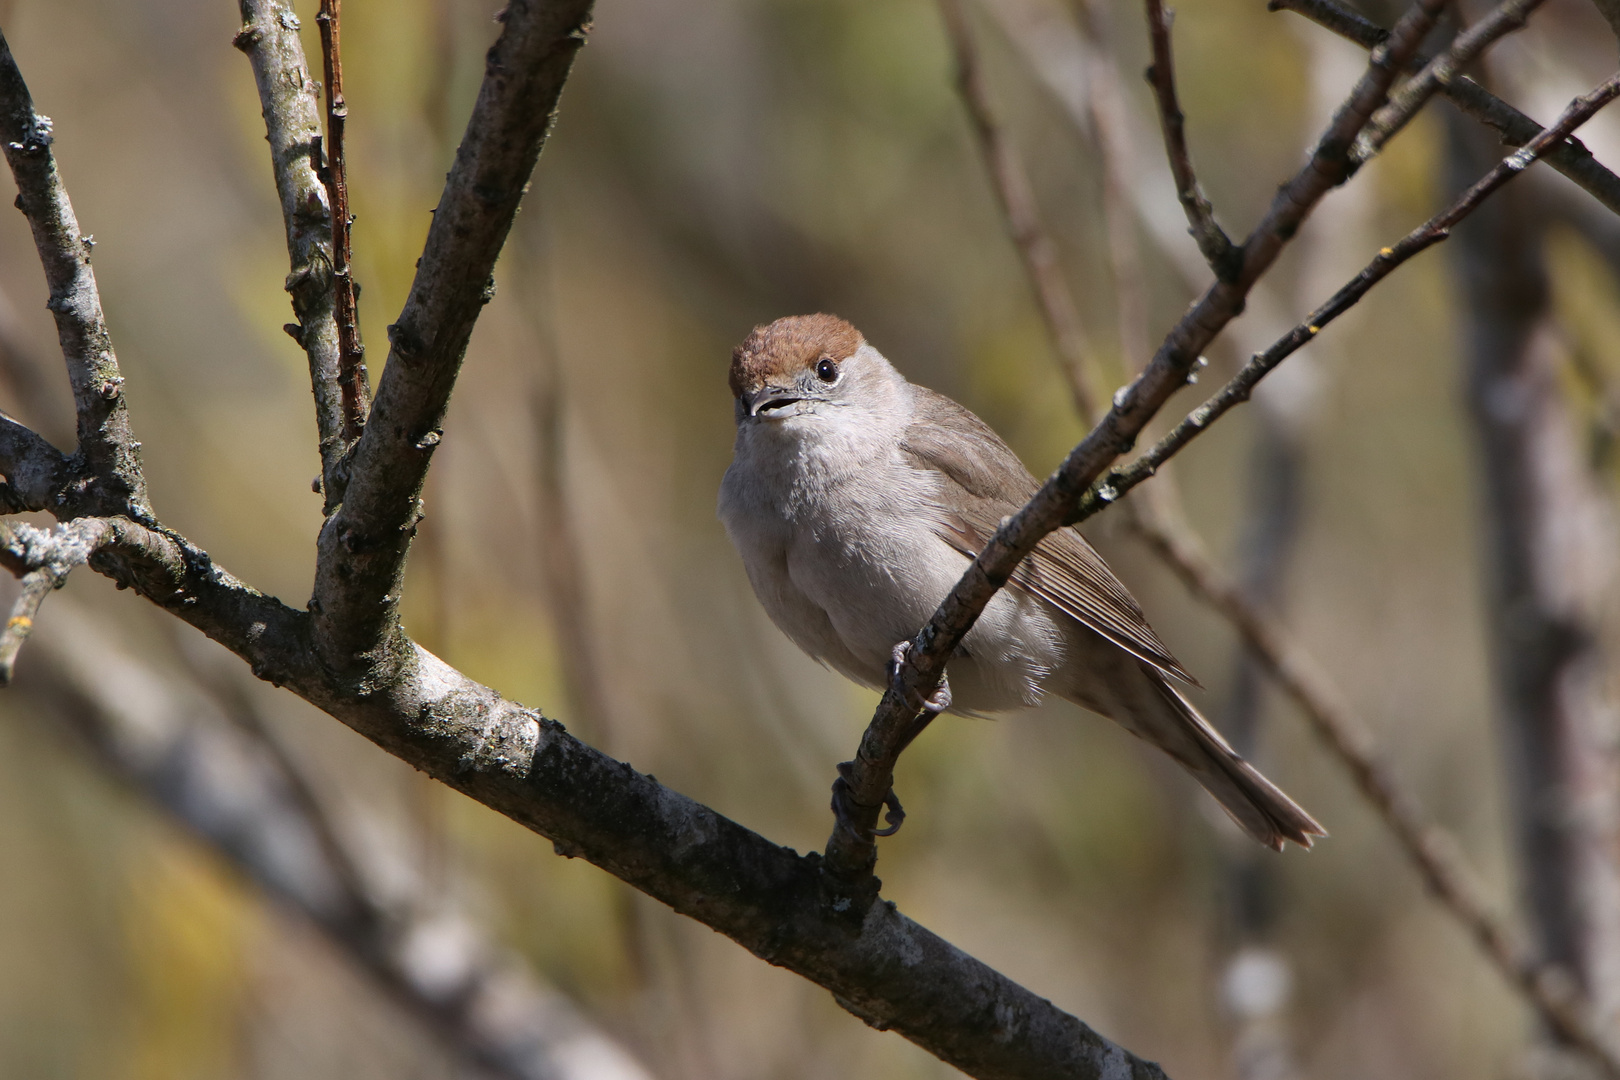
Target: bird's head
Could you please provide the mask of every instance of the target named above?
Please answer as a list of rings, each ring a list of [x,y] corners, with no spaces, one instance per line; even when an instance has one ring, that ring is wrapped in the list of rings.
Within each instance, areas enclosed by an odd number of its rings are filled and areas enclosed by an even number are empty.
[[[895,385],[905,382],[852,325],[835,315],[817,314],[782,318],[756,329],[734,350],[728,380],[735,399],[737,424],[780,422],[796,418],[826,417],[851,408],[873,408],[888,400]]]

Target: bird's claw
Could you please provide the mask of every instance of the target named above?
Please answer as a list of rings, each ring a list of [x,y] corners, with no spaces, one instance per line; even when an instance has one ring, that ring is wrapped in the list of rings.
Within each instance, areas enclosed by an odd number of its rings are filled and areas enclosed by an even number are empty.
[[[839,775],[832,787],[831,808],[838,826],[854,839],[861,839],[862,829],[855,815],[848,778],[853,762],[843,762],[838,765]],[[886,828],[870,830],[873,837],[888,837],[898,832],[906,816],[904,809],[891,787],[884,796]]]
[[[952,696],[947,674],[942,674],[940,684],[931,695],[920,699],[920,711],[935,715],[945,712],[952,706]],[[895,645],[891,653],[891,663],[889,669],[890,685],[898,695],[906,693],[899,674],[912,645],[909,640],[903,640]]]

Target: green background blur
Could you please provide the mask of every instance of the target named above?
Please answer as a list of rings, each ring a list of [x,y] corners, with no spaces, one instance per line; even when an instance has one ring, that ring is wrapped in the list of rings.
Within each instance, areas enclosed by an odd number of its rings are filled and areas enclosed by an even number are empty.
[[[851,755],[875,699],[801,656],[765,619],[714,516],[715,490],[730,453],[729,349],[757,322],[814,309],[845,315],[904,372],[977,410],[1043,475],[1081,433],[953,90],[947,47],[932,0],[602,0],[451,407],[406,592],[406,627],[430,650],[675,788],[801,852],[823,845],[833,764]],[[228,0],[9,0],[0,19],[41,111],[53,117],[61,169],[87,231],[158,513],[241,578],[298,606],[308,595],[321,502],[309,486],[319,467],[304,356],[284,333],[286,252],[249,65],[229,44],[238,19]],[[456,1068],[321,940],[102,773],[39,718],[0,696],[0,1077],[446,1077]],[[884,892],[914,918],[1183,1079],[1230,1075],[1232,1023],[1216,991],[1229,940],[1219,869],[1230,831],[1187,777],[1112,726],[1062,703],[995,722],[948,719],[932,727],[899,769],[908,827],[881,847]],[[1289,620],[1379,732],[1404,775],[1463,843],[1504,905],[1514,897],[1485,667],[1470,439],[1460,407],[1447,262],[1427,254],[1313,344],[1304,529],[1287,588]],[[262,689],[280,731],[353,822],[402,821],[430,839],[441,881],[667,1078],[922,1078],[956,1074],[898,1037],[870,1031],[817,989],[420,776],[285,693]],[[1277,945],[1296,965],[1289,1037],[1313,1078],[1511,1076],[1534,1031],[1526,1013],[1423,891],[1376,821],[1286,704],[1273,703],[1260,764],[1333,833],[1311,853],[1283,855]],[[371,362],[378,367],[496,28],[493,0],[348,0],[344,28],[356,266]],[[1258,0],[1182,0],[1175,35],[1195,161],[1227,226],[1242,234],[1309,145],[1322,79],[1343,93],[1360,67],[1356,51]],[[997,105],[1025,152],[1111,388],[1142,358],[1119,355],[1095,155],[996,21],[972,7]],[[1426,114],[1323,213],[1273,275],[1275,299],[1297,318],[1354,268],[1439,205],[1441,128]],[[1087,527],[1180,658],[1210,689],[1199,699],[1218,721],[1234,638],[1105,516]],[[1535,115],[1603,73],[1606,29],[1572,0],[1557,0],[1510,59]],[[1252,418],[1240,410],[1177,463],[1190,515],[1229,565],[1241,526]],[[1616,285],[1578,236],[1558,234],[1551,264],[1567,333],[1618,372]],[[55,358],[40,272],[21,215],[0,213],[0,282],[35,353]],[[84,572],[67,585],[160,666],[195,633]],[[534,398],[548,384],[562,397],[568,521],[540,520]],[[572,528],[584,557],[588,625],[554,628],[541,554],[557,528]],[[607,716],[575,721],[560,674],[557,634],[587,635],[604,657]],[[1142,13],[1121,1],[1111,20],[1135,115],[1148,117]],[[1144,245],[1154,341],[1194,295],[1164,254]],[[64,379],[56,415],[23,417],[62,440],[72,421]],[[1234,349],[1221,348],[1205,381],[1232,369]],[[1158,154],[1157,131],[1142,128],[1137,153]],[[313,56],[315,4],[299,2]]]

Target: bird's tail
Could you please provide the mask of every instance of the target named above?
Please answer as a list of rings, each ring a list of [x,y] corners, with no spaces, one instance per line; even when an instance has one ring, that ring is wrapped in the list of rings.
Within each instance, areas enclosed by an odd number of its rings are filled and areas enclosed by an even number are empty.
[[[1326,837],[1326,831],[1309,814],[1234,751],[1206,719],[1157,671],[1144,664],[1140,669],[1152,689],[1138,684],[1128,707],[1115,716],[1130,731],[1166,751],[1186,768],[1245,832],[1258,841],[1280,852],[1286,839],[1308,849],[1316,837]]]

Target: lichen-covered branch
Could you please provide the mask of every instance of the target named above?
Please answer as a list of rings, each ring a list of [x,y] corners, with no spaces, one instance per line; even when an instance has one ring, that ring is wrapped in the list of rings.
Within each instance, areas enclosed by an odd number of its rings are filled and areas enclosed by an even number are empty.
[[[233,42],[251,61],[266,126],[272,169],[281,205],[291,267],[286,283],[297,321],[285,327],[306,353],[313,391],[326,511],[331,513],[342,498],[345,449],[343,396],[339,386],[341,360],[331,244],[332,218],[326,190],[319,177],[321,134],[316,82],[309,73],[298,32],[300,24],[290,0],[239,0],[242,27]]]
[[[419,498],[433,452],[442,437],[442,421],[475,321],[493,293],[492,271],[555,115],[563,84],[589,30],[590,0],[513,0],[503,12],[504,29],[487,56],[485,79],[434,217],[407,302],[390,332],[391,349],[364,434],[354,447],[351,472],[342,505],[321,530],[313,604],[313,644],[329,665],[373,678],[379,670],[411,662],[397,616],[405,559],[421,507]]]
[[[52,121],[37,112],[5,38],[0,32],[0,147],[18,185],[17,205],[29,223],[49,291],[47,306],[53,315],[75,401],[78,447],[72,467],[83,475],[104,508],[115,508],[143,520],[152,519],[136,441],[131,430],[122,377],[103,315],[90,259],[93,240],[82,232],[54,161]]]

